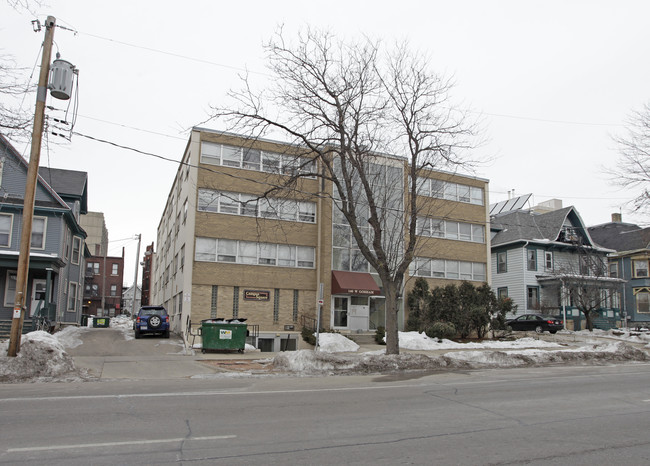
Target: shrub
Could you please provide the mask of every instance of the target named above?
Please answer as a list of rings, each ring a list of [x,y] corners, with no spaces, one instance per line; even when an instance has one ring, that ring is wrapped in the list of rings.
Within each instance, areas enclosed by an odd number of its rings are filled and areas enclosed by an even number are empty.
[[[446,339],[450,339],[456,336],[457,332],[455,326],[448,322],[435,322],[425,331],[426,335],[432,338]]]
[[[301,335],[304,341],[309,344],[311,345],[315,345],[316,343],[316,338],[314,334],[315,332],[312,328],[303,327],[301,331]]]
[[[375,341],[379,344],[381,345],[385,345],[386,344],[384,340],[385,334],[385,327],[381,326],[379,326],[376,331],[375,337]]]

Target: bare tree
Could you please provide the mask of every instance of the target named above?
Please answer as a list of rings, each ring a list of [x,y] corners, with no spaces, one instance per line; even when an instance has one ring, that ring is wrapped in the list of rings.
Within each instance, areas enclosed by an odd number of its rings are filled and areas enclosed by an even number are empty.
[[[614,172],[613,182],[622,187],[640,188],[641,192],[631,201],[635,211],[650,212],[650,101],[639,111],[633,112],[628,121],[627,131],[625,135],[612,137],[618,146],[620,156],[618,168]]]
[[[30,86],[23,78],[24,69],[18,68],[12,56],[8,54],[0,54],[0,131],[9,138],[18,139],[28,138],[30,134],[33,115],[27,110],[23,108],[21,104],[26,93],[30,92]],[[24,10],[34,14],[36,9],[43,5],[37,0],[6,0],[7,4],[16,11]]]
[[[356,42],[339,41],[329,32],[309,29],[299,35],[296,44],[287,43],[281,30],[265,45],[271,76],[269,87],[256,92],[248,78],[244,76],[242,90],[230,92],[235,101],[232,107],[214,108],[213,118],[221,118],[230,126],[253,137],[278,134],[303,149],[302,158],[320,170],[296,170],[297,175],[273,189],[284,190],[293,187],[299,176],[317,176],[332,184],[330,195],[336,208],[334,214],[348,225],[361,256],[349,258],[355,266],[364,260],[380,277],[386,302],[386,337],[388,354],[399,354],[398,321],[399,300],[406,273],[416,251],[416,220],[424,202],[418,202],[419,179],[426,169],[453,169],[464,164],[463,149],[469,148],[476,126],[449,102],[450,81],[431,72],[427,60],[402,44],[386,51],[379,42],[366,39]],[[396,154],[400,157],[388,157],[379,154]]]
[[[544,283],[545,293],[543,308],[561,308],[562,301],[568,302],[584,315],[587,329],[592,332],[594,327],[593,320],[603,308],[612,307],[615,293],[620,291],[623,280],[615,278],[610,278],[607,274],[606,258],[605,253],[590,246],[576,243],[575,253],[565,257],[558,269],[551,274],[550,280],[539,280]],[[551,301],[555,301],[556,305],[552,305]],[[557,303],[557,297],[561,299]]]
[[[25,109],[21,108],[20,103],[21,99],[29,90],[28,85],[21,81],[20,72],[23,71],[17,68],[11,56],[4,55],[0,57],[0,130],[9,137],[19,138],[29,134],[33,116]]]

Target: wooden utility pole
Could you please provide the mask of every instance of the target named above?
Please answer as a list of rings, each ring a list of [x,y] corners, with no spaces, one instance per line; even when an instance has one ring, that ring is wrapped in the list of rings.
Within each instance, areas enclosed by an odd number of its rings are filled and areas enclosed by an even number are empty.
[[[27,292],[31,239],[35,200],[42,136],[44,126],[45,108],[53,38],[56,19],[48,15],[45,25],[45,35],[37,94],[30,157],[25,188],[24,202],[22,218],[22,228],[15,294],[15,301],[7,356],[14,357],[19,353],[24,319]]]

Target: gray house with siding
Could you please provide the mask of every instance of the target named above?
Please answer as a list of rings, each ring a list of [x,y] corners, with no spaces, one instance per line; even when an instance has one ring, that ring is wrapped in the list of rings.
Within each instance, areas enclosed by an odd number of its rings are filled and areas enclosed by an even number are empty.
[[[605,327],[616,325],[620,317],[620,292],[622,288],[622,280],[607,276],[607,256],[612,250],[604,248],[594,242],[574,206],[539,213],[534,210],[520,210],[501,212],[492,216],[492,234],[491,249],[492,285],[499,296],[511,298],[517,306],[516,314],[539,313],[562,316],[566,313],[567,328],[584,328],[584,320],[577,300],[590,293],[593,297],[596,316],[595,325]]]
[[[79,216],[87,211],[87,173],[78,171],[40,168],[37,182],[31,243],[24,330],[30,330],[32,321],[41,316],[47,317],[52,325],[75,324],[80,323],[81,315],[85,265],[89,252],[85,244],[86,232],[79,226]],[[0,134],[0,324],[6,328],[8,322],[10,327],[16,290],[16,273],[20,248],[22,217],[28,162],[18,153],[4,136]]]

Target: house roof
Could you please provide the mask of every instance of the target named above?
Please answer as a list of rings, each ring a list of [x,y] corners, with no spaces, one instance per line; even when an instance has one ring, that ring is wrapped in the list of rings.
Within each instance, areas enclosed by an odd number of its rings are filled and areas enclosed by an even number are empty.
[[[492,221],[493,229],[497,232],[491,242],[492,246],[498,246],[522,242],[533,242],[547,244],[553,242],[559,244],[564,243],[563,233],[566,226],[570,225],[577,230],[589,247],[595,244],[587,231],[582,220],[573,206],[560,209],[542,214],[521,210],[508,212],[504,214],[493,216]]]
[[[587,228],[594,241],[603,246],[618,251],[629,251],[645,249],[650,249],[650,228],[642,228],[634,224],[618,222],[611,222]]]
[[[86,172],[44,167],[39,167],[39,175],[63,198],[69,198],[79,200],[81,205],[81,214],[87,213],[87,178],[88,176]]]

